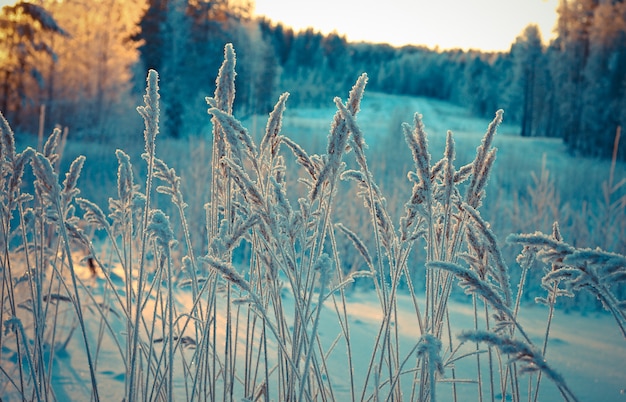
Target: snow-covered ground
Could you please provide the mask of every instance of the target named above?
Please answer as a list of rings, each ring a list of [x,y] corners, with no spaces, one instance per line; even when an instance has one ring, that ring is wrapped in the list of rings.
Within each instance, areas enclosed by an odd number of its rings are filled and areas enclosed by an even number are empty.
[[[594,401],[613,402],[626,401],[626,340],[620,334],[612,317],[603,313],[557,312],[553,320],[547,352],[547,362],[562,375],[580,401]],[[380,324],[382,313],[374,291],[357,291],[347,293],[347,305],[354,363],[355,381],[358,389],[362,385],[369,363],[371,349]],[[87,400],[89,396],[89,374],[85,365],[82,338],[74,336],[66,353],[57,354],[54,367],[55,377],[54,386],[59,400]],[[124,392],[124,369],[117,351],[106,337],[98,359],[98,371],[102,400],[122,400]],[[350,396],[350,386],[347,374],[345,342],[339,341],[327,359],[336,400],[348,400]],[[398,297],[399,335],[402,350],[406,355],[416,343],[420,336],[410,298],[400,293]],[[547,308],[539,306],[523,306],[520,317],[523,326],[537,346],[541,344],[548,312]],[[319,333],[324,346],[329,347],[341,333],[332,301],[326,301],[320,321]],[[471,304],[451,300],[449,305],[453,336],[462,330],[473,328],[473,312]],[[459,361],[455,364],[458,379],[476,380],[476,358],[469,357]],[[478,389],[476,383],[457,383],[457,400],[470,402],[478,400]],[[445,380],[451,379],[451,371],[448,367],[438,386],[438,400],[445,401],[452,400],[452,383]],[[543,378],[539,401],[557,401],[562,399],[557,389],[548,379]],[[412,373],[402,382],[406,400],[410,400]],[[293,298],[287,291],[283,300],[285,311],[292,311]],[[187,292],[179,291],[178,296],[179,303],[189,303],[191,299]],[[179,379],[176,393],[184,400],[184,387]],[[245,335],[245,328],[239,327],[240,334]],[[220,316],[217,323],[225,321],[224,317]],[[527,395],[522,388],[522,400]],[[181,375],[180,368],[176,374]]]

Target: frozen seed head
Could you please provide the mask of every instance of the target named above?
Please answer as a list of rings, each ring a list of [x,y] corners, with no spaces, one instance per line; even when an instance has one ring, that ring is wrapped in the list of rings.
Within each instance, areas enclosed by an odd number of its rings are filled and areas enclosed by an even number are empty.
[[[412,130],[409,125],[405,123],[402,126],[406,142],[411,150],[416,168],[416,172],[420,182],[423,183],[423,187],[426,192],[430,192],[431,182],[430,155],[428,152],[427,136],[421,119],[421,115],[417,113],[414,116],[414,127]]]
[[[306,169],[312,179],[315,179],[317,175],[317,171],[314,163],[304,149],[298,144],[292,140],[287,137],[284,137],[280,140],[289,147],[296,158],[296,162]]]
[[[338,223],[334,226],[343,232],[352,242],[357,250],[365,260],[369,268],[373,267],[373,260],[367,248],[358,235],[346,227],[342,223]]]
[[[292,210],[291,206],[286,196],[285,188],[283,183],[279,183],[273,176],[270,176],[269,179],[273,189],[273,191],[277,206],[281,209],[283,214],[287,217],[291,214]]]
[[[345,121],[346,124],[349,130],[352,134],[352,142],[356,156],[357,161],[363,170],[367,170],[366,158],[364,153],[364,149],[366,146],[361,129],[357,124],[354,115],[346,108],[338,97],[335,97],[334,100],[337,107]]]
[[[58,127],[54,127],[52,134],[48,138],[44,144],[42,153],[47,157],[49,157],[55,153],[58,145],[58,141],[61,133],[61,131]]]
[[[244,221],[243,222],[239,216],[235,223],[235,227],[231,235],[224,236],[225,239],[224,244],[224,249],[228,251],[236,247],[239,242],[239,240],[245,237],[247,233],[251,230],[253,226],[260,222],[260,218],[258,214],[253,214]]]
[[[441,340],[431,334],[427,333],[422,335],[418,343],[417,350],[418,356],[427,357],[428,359],[428,364],[430,372],[437,372],[442,375],[444,374],[443,362],[440,355],[442,344]]]
[[[566,387],[565,383],[561,375],[549,367],[541,353],[532,346],[519,340],[511,338],[501,333],[497,333],[485,331],[466,331],[459,334],[459,339],[464,342],[482,342],[496,347],[504,354],[512,355],[512,361],[520,361],[526,364],[526,367],[522,368],[522,372],[530,372],[540,370],[559,386]]]
[[[337,111],[331,126],[331,129],[328,138],[327,154],[329,155],[329,163],[332,159],[334,165],[338,164],[342,154],[345,150],[348,138],[349,132],[345,122],[341,116],[341,112]]]
[[[455,158],[455,142],[454,144],[453,134],[451,130],[448,130],[446,134],[446,146],[445,150],[444,155],[448,160],[453,161]]]
[[[507,303],[497,291],[495,287],[489,282],[480,278],[477,273],[470,269],[462,267],[455,263],[439,261],[433,261],[426,264],[428,269],[443,269],[455,275],[459,280],[459,286],[463,288],[466,294],[470,295],[473,294],[483,298],[487,303],[491,304],[494,309],[504,313],[506,316],[511,317],[512,315]]]
[[[331,271],[333,263],[332,260],[327,254],[323,253],[324,254],[320,255],[316,262],[313,269],[323,274]]]
[[[356,115],[360,109],[360,103],[362,99],[364,91],[368,81],[368,77],[366,73],[363,73],[357,80],[355,84],[352,88],[349,94],[349,98],[347,104],[347,106],[352,115]]]
[[[97,229],[98,228],[108,228],[109,225],[103,212],[100,207],[96,204],[86,199],[81,198],[77,198],[76,201],[81,208],[85,211],[84,218],[88,222],[95,225]]]
[[[78,218],[75,217],[65,220],[65,227],[67,231],[69,238],[77,242],[82,245],[85,249],[89,249],[91,242],[90,240],[80,227],[76,223],[78,222]]]
[[[145,105],[137,107],[138,113],[143,117],[145,125],[144,135],[145,149],[148,154],[153,155],[154,151],[155,140],[159,130],[159,112],[160,114],[159,104],[160,94],[159,96],[158,74],[156,70],[152,69],[148,71],[146,93],[143,98]]]
[[[340,169],[342,165],[341,158],[346,151],[350,131],[348,124],[340,109],[335,113],[328,138],[327,153],[328,158],[310,194],[311,199],[315,200],[320,193],[323,183],[327,181],[332,184],[336,178],[337,173]],[[350,92],[347,108],[353,119],[360,107],[360,103],[367,80],[367,76],[363,73],[357,82]],[[335,98],[335,103],[341,104],[341,101]]]
[[[86,158],[84,155],[80,155],[73,161],[68,172],[66,173],[66,177],[63,183],[64,187],[64,192],[68,192],[76,188],[78,179],[82,170]]]
[[[155,157],[153,161],[154,167],[154,176],[164,181],[168,184],[173,185],[176,177],[174,169],[170,169],[164,161],[160,159]],[[145,152],[141,156],[144,160],[148,161],[148,156]]]
[[[174,241],[174,235],[168,217],[161,210],[157,209],[150,212],[149,221],[147,228],[148,235],[154,240],[158,248],[160,248],[165,255],[169,256],[171,243]]]
[[[499,109],[496,113],[494,118],[489,125],[481,144],[479,147],[481,153],[485,154],[490,148],[494,137],[500,124],[502,123],[504,110]]]
[[[55,164],[58,160],[59,155],[56,153],[58,146],[58,142],[61,132],[61,131],[57,126],[48,138],[46,142],[43,147],[43,151],[42,152],[45,157],[49,159],[52,164]]]
[[[39,152],[31,159],[31,163],[36,179],[35,183],[37,188],[41,195],[48,196],[50,201],[58,199],[60,191],[60,187],[58,183],[56,174],[49,159]]]
[[[9,185],[8,189],[10,194],[15,194],[19,193],[22,181],[25,165],[32,159],[35,154],[34,148],[28,147],[22,152],[14,157],[12,169],[12,173],[10,178]]]
[[[214,97],[217,108],[229,114],[231,114],[233,110],[233,106],[235,95],[235,78],[236,74],[235,70],[236,62],[236,56],[232,43],[225,44],[224,55],[224,60],[219,70],[216,82],[216,88]]]
[[[279,136],[281,131],[283,115],[286,108],[286,102],[289,96],[287,91],[280,96],[278,101],[273,110],[270,114],[268,120],[265,133],[260,145],[261,152],[264,152],[269,146],[272,159],[276,156],[280,142],[280,138]]]
[[[235,269],[231,264],[221,261],[209,256],[199,257],[200,261],[207,264],[209,267],[218,273],[221,274],[224,279],[236,285],[241,289],[246,292],[251,293],[251,289],[249,284]]]
[[[315,271],[319,272],[320,278],[320,283],[324,288],[328,285],[330,278],[330,274],[332,271],[333,265],[333,261],[328,255],[324,253],[324,254],[320,255],[315,263],[314,268]]]
[[[467,194],[466,199],[467,204],[477,209],[482,204],[482,200],[485,195],[485,188],[487,184],[491,170],[496,158],[496,148],[492,148],[483,158],[480,166],[475,166],[473,170],[473,174]]]
[[[0,156],[3,162],[5,157],[10,161],[14,161],[16,152],[15,149],[14,134],[8,122],[5,118],[1,111],[0,114]]]
[[[125,202],[130,202],[132,196],[133,190],[133,181],[132,166],[130,161],[130,157],[122,150],[118,149],[116,152],[116,156],[118,160],[118,178],[117,182],[118,186],[118,197],[120,201]]]
[[[562,239],[562,237],[560,231],[559,225],[557,221],[556,220],[553,224],[553,226],[552,237],[557,241],[561,241]]]
[[[265,205],[264,198],[254,182],[250,178],[248,174],[244,171],[242,167],[229,158],[224,158],[223,161],[231,170],[232,176],[235,182],[247,197],[250,203],[262,208]]]
[[[476,209],[479,206],[483,195],[482,191],[485,185],[492,165],[495,160],[495,149],[490,148],[498,127],[502,121],[503,110],[501,109],[496,112],[496,116],[490,124],[481,142],[481,145],[477,147],[476,156],[472,164],[472,170],[473,176],[467,194],[467,203]]]
[[[66,205],[77,195],[78,195],[80,191],[77,187],[78,178],[79,178],[86,158],[82,154],[72,162],[69,170],[66,174],[66,177],[63,183],[63,189],[61,193],[63,200],[63,204]]]
[[[474,224],[472,228],[477,229],[479,234],[484,238],[484,242],[481,241],[481,245],[493,258],[495,267],[492,268],[494,277],[497,278],[501,288],[505,295],[507,305],[510,305],[512,301],[512,291],[510,285],[510,281],[509,270],[500,249],[497,244],[497,239],[493,232],[490,228],[488,223],[483,219],[478,211],[465,203],[461,203],[460,208],[461,210],[467,212]]]
[[[218,106],[218,104],[215,98],[211,97],[205,97],[205,100],[209,107],[209,109],[212,108],[217,108]]]
[[[463,182],[469,178],[471,174],[473,169],[471,164],[468,164],[463,166],[455,173],[454,180],[455,184],[459,184]]]
[[[506,241],[509,243],[515,243],[530,247],[543,249],[543,253],[539,255],[545,261],[549,261],[556,258],[562,258],[575,252],[574,248],[568,244],[562,241],[558,241],[553,238],[540,232],[536,232],[532,234],[512,234],[507,237]]]
[[[231,115],[216,108],[211,108],[208,111],[219,123],[226,135],[226,138],[230,146],[231,151],[235,158],[241,160],[241,145],[245,145],[245,150],[253,161],[256,161],[257,152],[256,147],[248,132],[238,120]]]
[[[577,266],[594,265],[603,271],[614,272],[621,271],[626,273],[626,257],[622,255],[604,251],[598,249],[592,250],[594,249],[578,249],[572,254],[564,258],[564,263]]]
[[[455,145],[451,131],[447,131],[446,144],[444,155],[446,163],[445,162],[444,179],[445,199],[449,202],[451,198],[454,187],[454,178],[455,170],[454,166],[455,154]]]

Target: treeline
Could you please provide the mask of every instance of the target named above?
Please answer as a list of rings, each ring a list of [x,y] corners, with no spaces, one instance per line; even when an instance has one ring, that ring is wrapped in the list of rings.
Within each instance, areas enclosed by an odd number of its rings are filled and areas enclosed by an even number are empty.
[[[26,130],[34,130],[33,117],[45,103],[49,122],[64,124],[91,135],[105,135],[127,119],[143,82],[147,68],[156,68],[162,76],[163,132],[175,137],[207,131],[204,96],[211,95],[224,44],[232,41],[237,52],[237,114],[242,117],[254,113],[267,113],[281,92],[290,91],[290,105],[329,105],[335,95],[345,93],[363,71],[370,76],[369,90],[433,97],[468,107],[474,114],[489,117],[499,108],[505,109],[507,121],[521,124],[521,136],[561,136],[574,153],[606,157],[612,156],[617,129],[626,122],[626,5],[623,1],[561,0],[556,39],[545,45],[536,26],[530,24],[513,43],[509,52],[488,53],[474,50],[436,50],[416,46],[397,48],[385,44],[351,43],[338,34],[323,35],[311,29],[301,32],[254,17],[252,3],[239,0],[149,0],[145,3],[116,0],[91,0],[88,8],[79,0],[42,1],[3,8],[0,29],[0,72],[0,108]],[[626,146],[621,146],[619,157],[626,160]]]

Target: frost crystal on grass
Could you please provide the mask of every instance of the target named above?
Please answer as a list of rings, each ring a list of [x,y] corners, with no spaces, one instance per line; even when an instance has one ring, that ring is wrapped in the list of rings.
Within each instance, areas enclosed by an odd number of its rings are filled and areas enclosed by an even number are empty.
[[[42,154],[50,160],[51,164],[55,165],[58,161],[59,155],[57,154],[58,142],[61,131],[59,128],[55,128],[52,133],[48,138],[46,142],[43,147]]]
[[[475,294],[481,297],[490,304],[497,310],[504,312],[507,316],[512,317],[510,309],[503,298],[489,282],[480,278],[475,272],[471,270],[450,262],[434,261],[428,263],[426,267],[433,269],[442,269],[451,272],[460,280],[459,285],[463,288],[467,294]]]
[[[214,96],[215,102],[215,107],[231,115],[235,96],[235,81],[236,71],[235,73],[236,57],[233,45],[229,43],[225,45],[224,54],[224,61],[219,70],[216,82],[216,88]],[[210,102],[207,98],[207,101],[210,105]]]
[[[339,109],[335,114],[328,137],[327,154],[327,159],[321,172],[310,194],[311,201],[317,199],[323,184],[328,180],[332,186],[342,165],[342,157],[346,149],[350,132],[348,123]],[[349,112],[354,117],[360,108],[360,104],[367,79],[367,75],[361,75],[350,92],[347,103]],[[356,143],[360,143],[363,139],[358,139]],[[335,100],[337,102],[342,102]]]
[[[119,200],[123,202],[129,202],[131,198],[134,186],[133,179],[132,166],[130,161],[130,157],[123,151],[118,149],[116,152],[116,156],[118,160],[118,171],[117,178],[118,196]]]
[[[540,370],[554,382],[567,400],[573,396],[561,375],[551,368],[547,363],[541,353],[532,346],[524,342],[509,337],[504,335],[485,331],[465,331],[458,336],[461,341],[483,342],[496,347],[504,354],[512,355],[512,361],[519,361],[525,364],[521,372],[534,372]],[[577,400],[574,396],[573,400]]]
[[[77,198],[76,201],[83,210],[85,211],[84,218],[88,222],[96,225],[96,228],[108,228],[108,222],[106,219],[106,217],[100,207],[94,203],[88,200],[80,198]]]
[[[431,182],[430,161],[430,155],[428,152],[427,137],[422,120],[422,116],[416,113],[414,116],[414,127],[413,131],[408,124],[404,123],[402,127],[404,131],[405,139],[413,155],[413,159],[415,163],[417,176],[419,179],[419,183],[426,194],[430,193]]]
[[[148,154],[153,155],[154,151],[155,140],[159,130],[159,116],[160,112],[159,105],[160,94],[159,96],[158,73],[154,70],[148,70],[146,93],[144,96],[144,101],[145,105],[137,107],[137,110],[144,120],[145,126],[144,135],[145,145],[145,149]]]
[[[160,210],[154,210],[150,212],[149,222],[146,230],[150,236],[165,255],[169,256],[170,247],[175,238],[168,217]]]
[[[74,160],[71,165],[69,170],[66,174],[66,177],[63,183],[63,188],[61,192],[62,200],[62,206],[67,207],[73,198],[81,192],[77,187],[77,182],[79,177],[86,158],[82,155]]]
[[[221,274],[224,279],[236,285],[243,290],[249,293],[252,291],[249,284],[235,269],[231,264],[223,262],[210,256],[206,256],[199,258],[200,261],[205,263],[214,270],[220,274]]]
[[[492,141],[497,131],[497,128],[502,121],[503,110],[498,110],[494,119],[490,124],[481,144],[477,149],[475,158],[472,164],[472,178],[469,187],[467,191],[466,202],[474,208],[478,208],[484,195],[484,188],[488,179],[491,168],[495,159],[495,148],[491,148]]]
[[[276,157],[281,139],[280,134],[282,126],[283,115],[286,108],[286,102],[289,96],[288,92],[281,95],[269,116],[266,128],[265,134],[260,144],[260,148],[262,153],[268,148],[272,158]]]
[[[56,222],[60,217],[57,210],[57,203],[60,197],[60,187],[58,183],[58,177],[54,170],[50,161],[43,154],[37,153],[31,160],[31,165],[36,178],[35,183],[35,189],[38,197],[39,197],[46,212],[46,217]]]

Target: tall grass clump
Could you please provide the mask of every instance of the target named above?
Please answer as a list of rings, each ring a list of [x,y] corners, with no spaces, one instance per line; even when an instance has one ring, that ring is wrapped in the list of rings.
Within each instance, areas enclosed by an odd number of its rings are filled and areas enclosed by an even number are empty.
[[[214,95],[206,98],[212,129],[210,196],[204,203],[204,216],[190,215],[183,189],[194,187],[158,156],[156,144],[159,130],[159,87],[157,71],[149,71],[144,104],[137,109],[145,121],[143,161],[133,161],[125,151],[117,150],[117,192],[105,208],[79,196],[78,182],[85,157],[77,157],[60,185],[56,150],[59,131],[54,132],[40,153],[30,148],[16,154],[13,133],[5,119],[1,120],[2,247],[1,350],[0,389],[9,399],[40,400],[56,399],[63,388],[53,368],[70,354],[84,365],[91,400],[114,398],[128,400],[242,400],[249,401],[406,400],[435,401],[441,393],[460,400],[460,386],[472,385],[473,400],[537,400],[543,376],[552,382],[565,400],[577,400],[570,387],[546,358],[556,298],[585,290],[600,300],[626,336],[625,304],[614,284],[626,281],[626,258],[622,255],[573,247],[563,241],[556,223],[550,236],[539,233],[511,235],[507,241],[523,248],[518,260],[522,275],[515,285],[497,239],[480,212],[497,152],[492,143],[504,113],[498,110],[471,162],[457,167],[454,134],[447,132],[445,153],[435,161],[429,151],[427,133],[419,113],[401,130],[415,166],[407,175],[411,192],[401,216],[394,216],[368,164],[366,140],[357,120],[368,77],[360,76],[345,99],[335,98],[336,111],[330,126],[324,155],[311,154],[281,132],[289,93],[280,95],[258,143],[233,113],[236,57],[233,47],[227,44]],[[542,285],[547,294],[536,301],[550,306],[541,345],[536,345],[518,319],[529,271],[543,263]],[[349,292],[356,279],[370,284],[381,318],[366,344],[355,344]],[[450,318],[449,301],[455,287],[468,294],[473,307],[473,327],[460,329]],[[368,218],[366,229],[342,220],[342,210],[360,208]],[[33,195],[23,191],[24,169],[29,162],[35,177]],[[399,317],[398,306],[408,293],[412,312],[410,319]],[[146,179],[136,184],[136,162],[145,163]],[[416,335],[409,344],[401,340],[401,327]],[[356,254],[360,261],[355,269],[343,270]],[[205,237],[192,229],[204,221]],[[339,242],[350,242],[352,249],[338,247]],[[359,200],[345,195],[355,190]],[[113,360],[115,368],[101,369]],[[288,169],[290,159],[299,167]],[[237,252],[245,244],[249,253]]]

